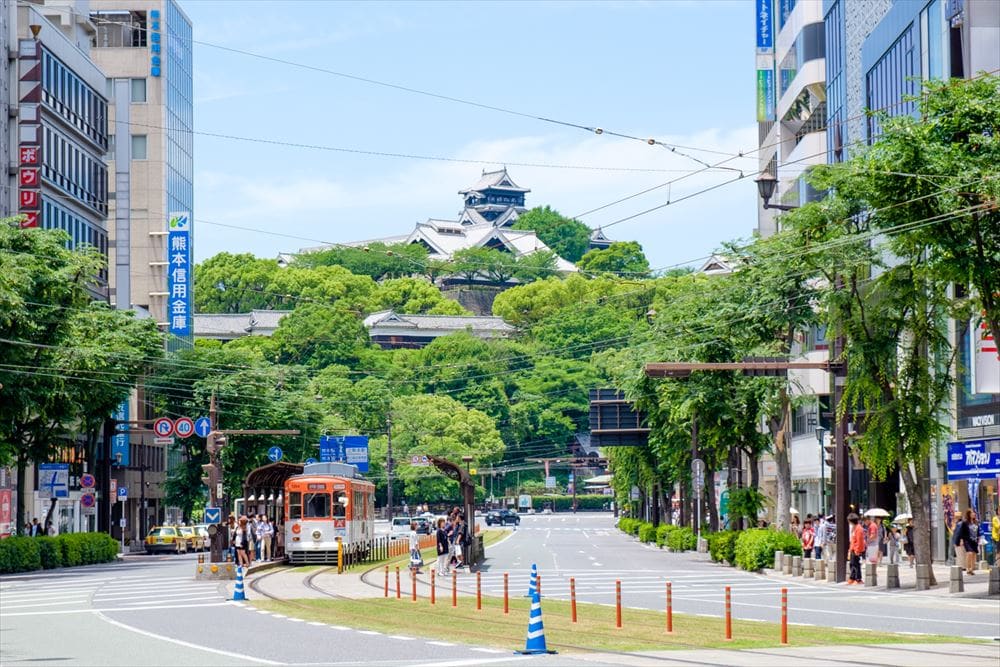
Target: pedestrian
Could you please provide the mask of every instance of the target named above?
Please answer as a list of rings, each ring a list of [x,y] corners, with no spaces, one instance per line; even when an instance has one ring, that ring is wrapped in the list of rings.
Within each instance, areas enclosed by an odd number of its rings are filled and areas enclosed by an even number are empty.
[[[975,575],[975,562],[978,551],[979,524],[975,511],[969,507],[963,515],[963,519],[956,528],[955,532],[957,542],[959,542],[963,548],[965,553],[965,568],[968,575]],[[956,561],[956,564],[961,565],[961,561]]]
[[[955,565],[962,566],[964,559],[964,544],[961,538],[961,529],[963,521],[960,513],[958,518],[953,525],[951,536],[951,543],[954,549],[955,555]]]
[[[828,523],[825,516],[821,515],[818,518],[817,525],[815,530],[814,545],[814,559],[822,559],[823,555],[823,550],[826,545],[826,536]]]
[[[797,537],[801,538],[802,527],[797,514],[792,514],[791,519],[791,529]]]
[[[262,528],[263,532],[263,545],[262,552],[264,561],[270,561],[272,558],[272,543],[274,535],[274,526],[268,517],[265,516],[263,522]]]
[[[447,573],[450,555],[450,544],[447,531],[445,529],[445,518],[439,518],[437,522],[436,539],[437,567],[436,567],[438,576],[445,576]]]
[[[30,536],[35,537],[40,536],[43,534],[41,525],[36,517],[32,520]]]
[[[45,535],[51,537],[55,537],[58,533],[58,532],[54,524],[51,520],[47,520],[46,523]]]
[[[236,522],[236,517],[233,515],[229,515],[227,522],[227,548],[229,555],[229,560],[233,562],[237,561],[235,546],[234,544],[237,527]]]
[[[903,537],[904,541],[903,543],[904,551],[908,559],[909,567],[913,569],[915,560],[914,529],[913,521],[912,518],[907,521]]]
[[[454,566],[456,571],[464,567],[464,548],[466,541],[466,536],[465,523],[461,515],[458,515],[454,524],[452,546]]]
[[[801,541],[804,558],[812,558],[813,556],[815,537],[815,533],[812,526],[812,521],[807,518],[803,526],[801,534]]]
[[[263,543],[263,515],[254,515],[252,526],[253,530],[254,550],[255,560],[261,560],[261,554]]]
[[[252,528],[249,524],[246,516],[241,516],[239,520],[239,524],[235,531],[233,543],[236,554],[238,566],[249,567],[251,564],[250,554],[252,553]]]
[[[863,527],[865,532],[866,542],[866,560],[871,563],[877,563],[877,554],[880,548],[879,539],[879,531],[875,520],[869,517],[865,517]]]
[[[850,524],[850,542],[849,557],[850,569],[848,585],[862,584],[861,567],[861,558],[865,555],[867,548],[865,531],[859,523],[859,519],[856,513],[852,513],[847,517]]]
[[[885,541],[887,548],[887,555],[889,564],[899,565],[899,551],[901,538],[897,526],[892,525],[886,533]]]
[[[414,575],[422,573],[420,569],[423,565],[422,555],[419,544],[419,537],[417,531],[417,522],[410,522],[409,542],[410,560],[410,570]]]

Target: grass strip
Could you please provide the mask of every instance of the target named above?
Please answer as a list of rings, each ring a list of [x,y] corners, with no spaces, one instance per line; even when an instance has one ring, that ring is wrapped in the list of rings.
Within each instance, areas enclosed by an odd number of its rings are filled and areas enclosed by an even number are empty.
[[[398,556],[394,556],[374,561],[367,561],[350,566],[348,570],[354,572],[371,569],[379,566],[401,564],[405,563],[408,568],[409,564],[409,552]],[[507,536],[512,531],[504,529],[489,529],[481,532],[484,540],[484,549],[497,542]],[[429,547],[421,551],[425,564],[433,563],[437,558],[436,547]]]
[[[529,604],[524,598],[510,599],[510,615],[503,616],[501,598],[483,596],[483,611],[475,610],[475,597],[459,596],[458,607],[452,609],[449,594],[439,588],[437,604],[432,607],[425,597],[416,601],[377,598],[349,600],[306,599],[285,602],[253,601],[259,608],[311,621],[350,626],[394,634],[401,634],[510,649],[523,648],[527,628]],[[780,646],[780,626],[776,623],[740,620],[733,620],[733,641],[724,640],[724,619],[678,614],[673,615],[673,635],[665,634],[665,614],[647,610],[623,609],[623,628],[616,629],[614,607],[578,602],[578,624],[571,623],[569,602],[557,600],[543,600],[543,612],[547,643],[560,650],[627,651],[646,651],[676,649],[769,648]],[[811,646],[861,644],[968,642],[965,638],[909,635],[808,626],[789,626],[789,646]]]

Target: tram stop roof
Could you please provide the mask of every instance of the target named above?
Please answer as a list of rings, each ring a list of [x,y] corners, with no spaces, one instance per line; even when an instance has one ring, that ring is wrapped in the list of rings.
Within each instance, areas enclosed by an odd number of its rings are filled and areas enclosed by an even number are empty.
[[[304,469],[304,464],[298,464],[279,461],[258,468],[250,472],[244,480],[244,490],[275,489],[283,489],[284,483],[289,477],[302,474]]]

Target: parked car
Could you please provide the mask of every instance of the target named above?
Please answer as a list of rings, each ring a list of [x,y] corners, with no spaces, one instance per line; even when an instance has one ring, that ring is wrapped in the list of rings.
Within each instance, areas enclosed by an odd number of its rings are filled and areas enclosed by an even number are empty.
[[[201,551],[207,548],[208,543],[207,539],[200,534],[193,526],[179,526],[177,529],[182,537],[186,542],[186,551]]]
[[[174,526],[154,526],[147,535],[144,541],[144,548],[147,553],[165,552],[180,553],[187,553],[187,540],[181,533],[178,527]]]
[[[520,521],[520,516],[513,510],[504,509],[502,510],[496,510],[488,512],[485,518],[485,522],[489,527],[495,524],[502,525],[519,525]]]
[[[393,517],[390,529],[390,539],[407,538],[410,532],[410,526],[412,519],[406,515],[402,517]]]
[[[430,518],[422,516],[412,518],[417,525],[416,531],[418,534],[429,535],[433,532]]]

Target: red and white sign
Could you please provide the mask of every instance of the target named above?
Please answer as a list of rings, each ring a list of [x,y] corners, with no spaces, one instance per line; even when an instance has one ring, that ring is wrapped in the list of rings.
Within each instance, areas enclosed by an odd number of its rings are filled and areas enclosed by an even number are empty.
[[[19,172],[19,182],[22,187],[38,187],[39,183],[39,168],[21,168]]]
[[[85,489],[94,488],[96,484],[96,480],[93,474],[85,473],[80,478],[80,484],[81,488]]]
[[[174,431],[177,436],[181,438],[186,438],[191,436],[194,432],[194,421],[187,417],[180,417],[174,423]]]
[[[12,516],[12,490],[8,489],[0,489],[0,538],[9,536],[12,532],[11,520]]]
[[[20,165],[39,165],[39,147],[35,146],[21,146],[19,150],[20,160]]]
[[[20,190],[20,209],[38,209],[40,204],[40,191],[36,190]]]
[[[27,228],[34,228],[39,226],[39,213],[36,211],[27,211],[21,213],[23,219],[20,224],[20,228],[24,229]]]
[[[18,213],[25,218],[20,224],[21,228],[41,227],[41,198],[39,169],[42,159],[42,128],[40,118],[40,109],[42,101],[42,80],[41,49],[38,40],[22,39],[18,41],[17,60],[18,119],[17,134],[18,138],[19,178]]]
[[[160,437],[170,437],[174,432],[174,422],[168,418],[162,417],[155,420],[153,424],[153,429],[156,435]]]
[[[109,479],[110,485],[109,497],[113,499],[117,496],[117,479],[113,478]]]
[[[1000,355],[997,344],[992,335],[987,322],[984,317],[981,322],[972,321],[973,344],[974,388],[974,393],[1000,394]]]

